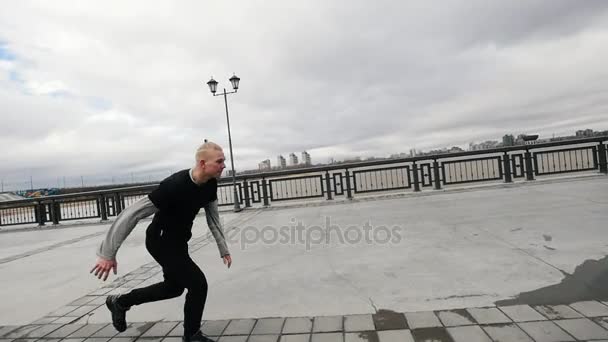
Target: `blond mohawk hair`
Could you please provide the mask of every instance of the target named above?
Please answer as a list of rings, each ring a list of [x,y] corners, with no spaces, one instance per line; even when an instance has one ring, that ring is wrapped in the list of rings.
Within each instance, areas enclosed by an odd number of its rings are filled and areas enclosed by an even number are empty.
[[[197,163],[201,160],[207,160],[208,154],[207,152],[211,150],[215,150],[222,151],[222,147],[217,144],[213,142],[208,141],[205,138],[205,142],[201,145],[200,145],[195,154],[195,160]]]

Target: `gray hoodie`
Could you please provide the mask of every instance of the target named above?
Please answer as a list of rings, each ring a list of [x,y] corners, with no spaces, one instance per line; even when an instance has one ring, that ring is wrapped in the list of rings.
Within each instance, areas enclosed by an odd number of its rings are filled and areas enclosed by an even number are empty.
[[[158,210],[146,195],[145,197],[139,200],[123,210],[117,217],[108,231],[105,238],[100,245],[96,252],[97,256],[101,257],[108,260],[114,260],[116,256],[118,249],[140,220],[158,212]],[[219,215],[218,205],[217,200],[210,203],[204,207],[207,223],[210,230],[216,241],[221,258],[230,254],[226,242]]]

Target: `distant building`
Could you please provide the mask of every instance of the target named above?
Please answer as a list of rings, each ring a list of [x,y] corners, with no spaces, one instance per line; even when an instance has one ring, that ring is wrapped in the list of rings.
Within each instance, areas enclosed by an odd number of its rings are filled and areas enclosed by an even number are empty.
[[[515,144],[515,139],[513,135],[512,134],[508,134],[503,136],[502,141],[503,146],[514,146]]]
[[[404,152],[400,153],[392,154],[390,156],[391,159],[396,159],[407,158],[410,156],[406,153],[402,153]]]
[[[303,151],[302,154],[302,163],[305,165],[311,165],[311,158],[309,153],[305,151]]]
[[[258,167],[260,171],[266,171],[271,169],[271,164],[269,159],[267,159],[258,164]]]
[[[471,142],[469,145],[469,150],[472,151],[482,150],[491,149],[498,147],[499,142],[497,141],[491,141],[489,140],[478,144]]]
[[[417,153],[416,149],[410,149],[410,157],[414,157],[418,154]]]
[[[577,130],[576,132],[576,136],[577,138],[592,137],[594,136],[594,132],[593,129],[586,129],[584,130]]]
[[[452,147],[446,152],[451,153],[463,152],[465,151],[461,148],[457,146],[454,146]]]
[[[281,155],[280,154],[277,158],[277,166],[280,168],[286,168],[286,159]]]
[[[298,165],[298,158],[294,153],[290,153],[289,157],[290,163],[291,166]]]

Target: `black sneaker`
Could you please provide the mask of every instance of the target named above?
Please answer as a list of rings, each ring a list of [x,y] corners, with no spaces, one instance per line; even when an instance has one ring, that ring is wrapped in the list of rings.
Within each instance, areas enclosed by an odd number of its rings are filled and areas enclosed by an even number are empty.
[[[183,342],[215,342],[215,341],[205,335],[199,330],[198,332],[197,332],[189,338],[183,336],[182,339]]]
[[[121,305],[117,303],[118,295],[109,295],[106,300],[106,305],[111,313],[112,321],[113,325],[118,332],[123,332],[127,329],[126,316],[126,312],[130,308],[125,308],[121,306]]]

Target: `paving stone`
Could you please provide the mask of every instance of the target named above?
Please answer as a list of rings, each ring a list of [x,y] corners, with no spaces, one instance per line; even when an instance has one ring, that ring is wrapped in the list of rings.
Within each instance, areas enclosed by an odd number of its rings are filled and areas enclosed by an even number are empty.
[[[312,331],[313,319],[306,317],[294,317],[292,318],[287,318],[283,328],[283,334],[288,334],[309,333]]]
[[[180,324],[180,322],[176,322],[176,327],[170,331],[167,335],[167,337],[180,337],[180,339],[183,335],[184,330],[183,323]],[[205,322],[202,322],[202,327],[203,327]]]
[[[247,341],[248,342],[278,342],[279,336],[281,335],[277,334],[269,334],[265,335],[251,335]]]
[[[553,320],[558,319],[580,318],[583,317],[582,315],[566,305],[542,305],[540,306],[534,306],[534,309],[542,314],[549,319]]]
[[[451,336],[450,336],[445,328],[436,327],[434,328],[423,328],[411,330],[410,331],[415,341],[420,342],[424,341],[425,342],[429,341],[436,342],[454,342]]]
[[[449,310],[441,311],[437,312],[437,315],[441,321],[446,327],[455,326],[472,325],[476,324],[474,318],[464,309],[457,309],[453,310]]]
[[[8,333],[3,336],[3,338],[7,338],[11,339],[22,338],[26,339],[28,334],[37,329],[41,327],[40,325],[26,325],[17,328]]]
[[[454,341],[455,342],[492,342],[486,333],[482,330],[480,326],[462,326],[458,327],[451,327],[446,329]]]
[[[253,335],[267,335],[280,334],[285,320],[285,318],[265,318],[261,319],[258,319],[251,333]]]
[[[395,330],[408,329],[408,327],[404,314],[386,310],[381,310],[372,315],[376,329],[377,330]]]
[[[51,323],[57,319],[57,317],[49,316],[45,316],[31,323],[32,325],[36,325],[47,324]],[[2,335],[0,332],[0,336]]]
[[[528,335],[515,324],[499,324],[497,325],[491,325],[483,326],[482,329],[495,341],[525,342],[534,342]]]
[[[54,319],[52,323],[59,324],[68,324],[72,323],[76,324],[79,319],[78,317],[64,316],[62,317],[55,317],[55,321]],[[87,324],[85,323],[80,323],[83,324]]]
[[[49,313],[45,316],[49,316],[60,317],[64,316],[72,311],[74,311],[76,308],[72,306],[65,306],[61,307],[52,312]]]
[[[344,338],[344,342],[379,342],[379,340],[378,335],[376,331],[363,331],[361,332],[353,332],[345,333]]]
[[[82,326],[83,327],[75,331],[68,336],[70,338],[86,338],[90,337],[96,333],[96,332],[109,325],[108,323],[101,323],[97,324],[86,324]]]
[[[375,330],[373,319],[371,314],[361,314],[359,315],[350,315],[344,316],[344,331],[349,332],[368,331]]]
[[[89,303],[88,301],[87,305],[93,305],[98,306],[105,305],[106,299],[108,297],[104,296],[92,296],[93,298]]]
[[[126,330],[114,336],[114,338],[133,337],[139,337],[141,336],[154,325],[154,322],[148,322],[146,323],[140,322],[136,323],[132,323],[128,325]]]
[[[226,327],[230,322],[230,320],[211,320],[209,321],[205,321],[202,326],[202,331],[206,334],[210,336],[221,336]],[[179,324],[178,327],[181,327],[181,324]]]
[[[115,336],[118,332],[113,326],[112,324],[109,324],[104,327],[96,332],[92,335],[89,337],[96,338],[108,338],[108,339]]]
[[[221,336],[218,342],[246,342],[249,336],[243,335],[239,336]]]
[[[84,327],[84,325],[76,324],[66,324],[68,325],[64,325],[58,329],[49,334],[44,337],[48,338],[65,338],[76,331]],[[79,339],[76,337],[72,337],[77,339]]]
[[[163,337],[165,336],[178,325],[178,322],[157,322],[141,336],[144,337]],[[207,332],[203,329],[203,331]]]
[[[313,321],[313,333],[322,332],[334,332],[343,331],[343,316],[316,316]]]
[[[476,321],[480,324],[487,324],[508,323],[512,322],[507,316],[495,307],[488,308],[472,308],[466,309]]]
[[[72,307],[76,309],[70,312],[65,315],[67,317],[80,317],[85,315],[97,309],[99,306],[88,305],[84,305],[86,306]]]
[[[608,329],[608,317],[593,317],[592,320],[606,329]]]
[[[141,338],[137,338],[137,342],[161,342],[163,338],[164,337],[139,337]]]
[[[561,342],[574,341],[574,339],[553,322],[547,321],[541,322],[533,322],[517,323],[517,325],[529,335],[531,336],[534,341],[539,342]]]
[[[84,342],[106,342],[111,338],[107,337],[89,337],[84,340]]]
[[[557,320],[553,322],[555,323],[571,335],[580,340],[604,339],[608,339],[608,331],[604,329],[600,326],[592,321],[586,318],[579,318],[581,319],[561,320]]]
[[[310,334],[294,334],[290,335],[281,335],[279,342],[309,342],[310,340]]]
[[[52,323],[50,324],[43,325],[38,329],[36,329],[30,332],[27,337],[30,338],[41,338],[46,336],[52,332],[62,327],[62,324],[56,324]]]
[[[14,326],[4,326],[0,327],[0,337],[5,337],[3,336],[18,328],[20,327],[16,325],[12,325]]]
[[[514,322],[539,321],[546,320],[547,318],[534,309],[528,305],[515,305],[511,306],[505,306],[498,308],[503,312]]]
[[[160,342],[182,342],[182,341],[181,337],[166,337]]]
[[[433,311],[427,311],[425,312],[406,312],[405,315],[408,325],[410,329],[424,328],[437,327],[442,327],[442,324]]]
[[[256,321],[255,319],[237,319],[235,320],[231,320],[224,332],[223,335],[249,335],[251,332]]]
[[[65,339],[57,339],[57,341],[68,342],[82,342],[86,339],[82,338],[67,338]],[[49,342],[53,340],[43,339],[45,340],[38,340],[41,342]]]
[[[94,291],[88,294],[90,295],[99,296],[103,296],[107,295],[108,291],[109,293],[111,289],[105,288],[99,288]]]
[[[34,342],[38,340],[34,338],[18,338],[20,339],[16,339],[14,340],[8,339],[8,341],[15,342]]]
[[[138,338],[134,337],[115,337],[113,338],[112,338],[108,341],[115,342],[133,342]]]
[[[313,333],[311,337],[311,342],[344,342],[344,337],[342,333],[338,333],[334,332],[335,333]]]
[[[377,332],[378,336],[379,342],[415,342],[410,330],[403,329],[401,330],[386,330]]]
[[[79,298],[66,305],[71,306],[80,306],[85,305],[90,302],[96,298],[96,296],[86,296]]]
[[[583,302],[578,302],[570,304],[570,307],[574,309],[585,316],[590,317],[608,316],[608,306],[596,301],[581,301]]]

